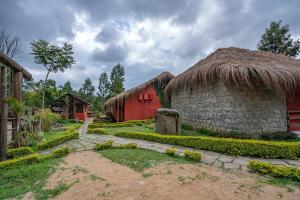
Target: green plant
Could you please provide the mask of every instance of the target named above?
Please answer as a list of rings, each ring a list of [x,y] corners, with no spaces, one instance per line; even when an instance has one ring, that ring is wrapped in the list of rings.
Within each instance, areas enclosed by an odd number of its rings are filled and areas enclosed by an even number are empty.
[[[124,149],[136,149],[138,147],[136,143],[129,143],[127,144],[122,144],[118,146],[117,147],[117,148]]]
[[[66,131],[65,134],[54,137],[50,140],[42,142],[36,145],[39,150],[43,150],[57,145],[73,139],[78,139],[79,137],[79,132],[75,131],[74,132]]]
[[[34,152],[34,150],[32,148],[28,147],[19,147],[21,148],[17,148],[9,149],[7,150],[7,154],[8,158],[16,158],[31,154],[35,153]]]
[[[211,137],[203,136],[179,136],[161,135],[153,133],[127,132],[121,132],[114,134],[117,136],[136,139],[140,139],[168,144],[185,146],[194,148],[218,152],[230,155],[240,155],[254,157],[271,158],[275,158],[296,159],[300,157],[300,142],[284,142],[266,141],[250,139],[242,139],[220,138]]]
[[[290,179],[296,181],[300,181],[300,168],[295,168],[287,166],[279,165],[275,165],[268,163],[263,162],[254,160],[253,160],[249,162],[248,167],[252,172],[255,172],[262,175],[268,175],[275,178],[285,178]]]
[[[42,109],[38,111],[34,116],[37,121],[41,121],[42,123],[42,129],[45,133],[46,132],[50,131],[52,126],[59,121],[60,117],[61,118],[59,114],[54,113],[49,109]]]
[[[93,128],[88,128],[87,133],[90,134],[108,134],[105,128],[95,128],[91,129]]]
[[[259,139],[260,138],[264,140],[282,140],[291,139],[295,139],[299,136],[295,133],[289,132],[275,132],[271,133],[263,133],[259,135]]]
[[[188,160],[197,161],[195,162],[200,162],[202,157],[201,153],[199,152],[186,150],[185,152],[184,150],[184,157]]]
[[[165,153],[169,155],[170,156],[174,156],[176,153],[176,149],[174,148],[167,148],[165,151]]]
[[[101,150],[112,148],[113,141],[107,141],[104,143],[100,144],[96,144],[95,148],[94,148],[96,151]]]
[[[64,157],[64,156],[69,154],[71,151],[72,150],[68,147],[64,147],[57,149],[52,152],[51,155],[52,156],[56,158]]]
[[[5,161],[0,162],[0,169],[1,169],[17,166],[21,165],[34,163],[38,162],[38,159],[39,155],[37,154],[32,154],[28,155],[21,157]]]
[[[189,124],[182,124],[182,129],[189,130],[194,130],[193,126]]]
[[[35,146],[40,142],[42,141],[43,137],[43,132],[26,132],[28,131],[24,132],[25,140],[26,145],[31,146]]]

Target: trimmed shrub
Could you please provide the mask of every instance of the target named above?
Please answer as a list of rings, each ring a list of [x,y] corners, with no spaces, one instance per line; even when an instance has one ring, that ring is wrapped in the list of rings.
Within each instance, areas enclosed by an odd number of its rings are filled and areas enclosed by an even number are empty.
[[[248,167],[252,172],[255,172],[262,175],[268,175],[275,178],[285,178],[290,179],[296,181],[300,181],[300,168],[295,168],[287,166],[280,165],[276,165],[259,161],[253,160],[249,162]]]
[[[39,161],[39,155],[37,154],[32,154],[28,155],[21,157],[5,161],[0,162],[0,169],[2,169],[10,167],[19,166],[19,165],[35,163]]]
[[[193,130],[194,129],[192,125],[188,124],[182,124],[182,129],[189,130]]]
[[[291,139],[295,139],[299,136],[295,133],[289,132],[275,132],[271,133],[263,133],[258,137],[264,140],[282,140]]]
[[[97,128],[110,128],[125,127],[130,127],[135,126],[135,124],[123,122],[119,122],[121,123],[92,123],[88,125],[88,128],[92,129]]]
[[[167,148],[165,151],[166,154],[170,156],[174,156],[176,152],[176,149],[174,148]]]
[[[188,160],[199,162],[201,161],[202,157],[201,153],[200,152],[185,150],[184,153],[184,158],[186,158]]]
[[[116,147],[116,148],[127,149],[136,149],[138,147],[136,143],[130,143],[126,144],[122,144]]]
[[[112,148],[113,141],[107,141],[104,143],[100,144],[96,144],[95,149],[95,150],[99,151],[97,150],[102,150]]]
[[[37,147],[39,150],[43,150],[60,144],[73,139],[78,139],[79,137],[79,132],[74,132],[66,131],[65,134],[57,136],[58,137],[52,138],[52,139],[38,144]]]
[[[108,134],[106,130],[107,129],[101,128],[93,128],[95,129],[88,128],[88,129],[87,133],[90,134]]]
[[[64,156],[69,154],[71,151],[72,150],[68,147],[64,147],[57,149],[52,152],[51,155],[52,156],[56,158],[60,158]]]
[[[128,132],[122,132],[116,133],[116,137],[117,136],[136,139],[140,139],[162,143],[191,147],[196,149],[200,149],[212,151],[230,155],[237,155],[254,157],[271,158],[275,158],[296,159],[300,157],[300,142],[285,142],[265,141],[250,139],[242,139],[220,138],[211,137],[203,136],[179,136],[163,135],[152,133]]]
[[[35,153],[34,152],[34,150],[32,148],[28,147],[19,147],[21,148],[17,148],[9,149],[7,150],[7,154],[8,158],[12,158],[12,159],[20,157],[31,154]]]

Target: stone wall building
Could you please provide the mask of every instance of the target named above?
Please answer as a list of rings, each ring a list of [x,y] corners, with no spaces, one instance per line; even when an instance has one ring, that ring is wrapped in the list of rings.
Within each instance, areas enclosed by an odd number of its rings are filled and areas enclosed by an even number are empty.
[[[300,61],[285,56],[267,52],[253,51],[235,48],[218,49],[217,51],[199,62],[183,73],[171,80],[165,90],[166,94],[171,98],[171,108],[178,110],[183,122],[198,128],[207,128],[224,132],[235,132],[251,134],[266,132],[277,132],[300,129],[300,100],[299,96],[300,70]]]

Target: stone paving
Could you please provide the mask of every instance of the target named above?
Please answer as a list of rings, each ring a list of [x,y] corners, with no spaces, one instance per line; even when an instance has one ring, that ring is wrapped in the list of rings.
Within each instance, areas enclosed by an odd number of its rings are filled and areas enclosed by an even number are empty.
[[[39,152],[43,154],[48,153],[55,149],[62,147],[68,147],[72,148],[76,151],[90,150],[94,148],[97,143],[102,143],[106,141],[111,140],[116,144],[135,143],[141,148],[152,150],[163,153],[168,148],[173,147],[177,149],[179,154],[182,155],[185,150],[194,150],[191,148],[179,146],[164,144],[153,142],[141,140],[131,139],[118,137],[110,135],[106,135],[86,134],[88,124],[93,120],[89,119],[79,130],[80,134],[80,138],[66,142],[53,148],[41,152]],[[300,160],[271,159],[253,158],[241,156],[230,156],[214,152],[201,150],[195,150],[202,153],[202,162],[206,164],[226,169],[238,169],[247,170],[246,166],[249,160],[257,160],[274,164],[280,165],[286,165],[294,167],[300,167]]]

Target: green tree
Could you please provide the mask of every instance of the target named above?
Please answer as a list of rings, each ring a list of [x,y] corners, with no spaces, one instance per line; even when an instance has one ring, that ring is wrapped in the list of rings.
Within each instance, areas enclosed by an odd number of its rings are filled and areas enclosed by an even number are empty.
[[[45,104],[45,94],[46,86],[49,74],[52,72],[57,73],[58,71],[63,72],[67,69],[71,67],[75,62],[73,55],[74,54],[72,45],[67,43],[64,43],[63,47],[60,47],[54,44],[52,44],[44,40],[40,40],[38,41],[34,41],[31,43],[32,53],[34,56],[34,60],[36,64],[42,64],[43,66],[47,71],[47,72],[44,83],[43,91],[42,108],[44,108]]]
[[[106,74],[105,72],[101,74],[99,78],[98,89],[98,95],[103,99],[107,98],[109,94],[111,85],[108,77],[107,72]]]
[[[79,95],[85,99],[90,103],[92,103],[94,98],[95,87],[92,84],[92,82],[90,78],[87,78],[82,85],[82,86],[79,90]]]
[[[271,22],[270,27],[266,28],[265,33],[261,36],[261,40],[259,42],[257,46],[258,49],[262,51],[269,51],[274,53],[283,54],[291,57],[295,57],[299,54],[300,46],[300,41],[298,40],[294,40],[291,38],[291,34],[289,32],[289,26],[287,25],[281,25],[281,21],[277,21],[279,22]]]
[[[61,90],[63,91],[60,93],[64,94],[71,93],[73,92],[73,89],[71,85],[70,81],[68,81],[62,86]]]
[[[122,65],[118,64],[113,68],[111,73],[110,76],[111,85],[110,90],[110,96],[114,96],[124,91],[124,79],[125,81],[124,74],[125,76],[124,67]]]

